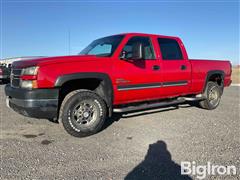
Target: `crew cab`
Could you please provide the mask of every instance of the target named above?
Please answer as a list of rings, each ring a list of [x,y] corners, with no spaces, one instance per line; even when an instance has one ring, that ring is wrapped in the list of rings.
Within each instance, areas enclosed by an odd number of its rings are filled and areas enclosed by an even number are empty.
[[[11,74],[11,83],[5,86],[5,90],[8,106],[23,115],[38,118],[44,118],[58,120],[69,134],[78,137],[83,137],[96,133],[101,130],[106,120],[111,117],[113,112],[120,113],[125,112],[136,111],[189,101],[197,101],[201,107],[210,110],[214,109],[218,106],[225,87],[231,85],[231,63],[227,61],[189,59],[185,48],[180,38],[176,37],[149,34],[135,33],[125,33],[106,37],[95,40],[77,55],[73,56],[50,57],[31,60],[14,62]]]

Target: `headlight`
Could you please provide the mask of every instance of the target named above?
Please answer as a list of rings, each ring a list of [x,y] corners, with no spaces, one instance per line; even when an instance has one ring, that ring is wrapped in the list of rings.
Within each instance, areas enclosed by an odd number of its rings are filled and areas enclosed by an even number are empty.
[[[37,81],[35,80],[21,80],[20,82],[20,86],[21,88],[32,89],[37,88]]]
[[[22,75],[37,75],[38,67],[39,66],[34,66],[32,67],[24,68],[22,71]]]
[[[40,67],[36,66],[31,66],[33,67],[29,67],[22,69],[22,70],[20,78],[20,86],[21,88],[32,89],[37,88],[37,82],[36,77],[37,79],[38,68]]]

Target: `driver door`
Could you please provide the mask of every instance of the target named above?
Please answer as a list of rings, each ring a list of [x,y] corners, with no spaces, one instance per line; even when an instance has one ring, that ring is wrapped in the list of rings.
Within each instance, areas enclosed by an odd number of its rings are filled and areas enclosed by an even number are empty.
[[[114,60],[114,65],[113,69],[114,75],[114,96],[115,104],[122,104],[126,103],[150,100],[159,98],[161,94],[161,80],[160,71],[159,60],[156,59],[154,47],[153,47],[151,38],[146,36],[134,36],[129,38],[127,42],[124,46],[120,55],[117,59]]]

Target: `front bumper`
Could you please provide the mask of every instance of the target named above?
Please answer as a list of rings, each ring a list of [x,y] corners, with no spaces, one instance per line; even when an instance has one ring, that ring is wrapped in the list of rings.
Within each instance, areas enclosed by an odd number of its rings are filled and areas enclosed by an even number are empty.
[[[37,118],[42,118],[51,119],[57,117],[58,107],[58,103],[59,89],[39,89],[29,90],[20,88],[16,88],[12,87],[9,84],[5,86],[5,93],[7,97],[7,105],[15,111],[25,116]]]

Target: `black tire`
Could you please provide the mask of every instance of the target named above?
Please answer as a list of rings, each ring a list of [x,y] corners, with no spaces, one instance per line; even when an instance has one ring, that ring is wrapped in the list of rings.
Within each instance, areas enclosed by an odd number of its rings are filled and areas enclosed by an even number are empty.
[[[76,90],[74,91],[69,93],[64,99],[61,106],[59,114],[59,122],[70,135],[77,137],[83,137],[91,135],[96,133],[100,131],[104,123],[106,118],[107,110],[106,105],[103,99],[95,93],[91,91],[87,90]]]
[[[208,110],[212,110],[218,107],[218,105],[219,105],[222,93],[221,87],[216,83],[211,81],[210,80],[207,84],[204,94],[204,96],[207,98],[204,100],[199,102],[200,107],[201,107]]]

